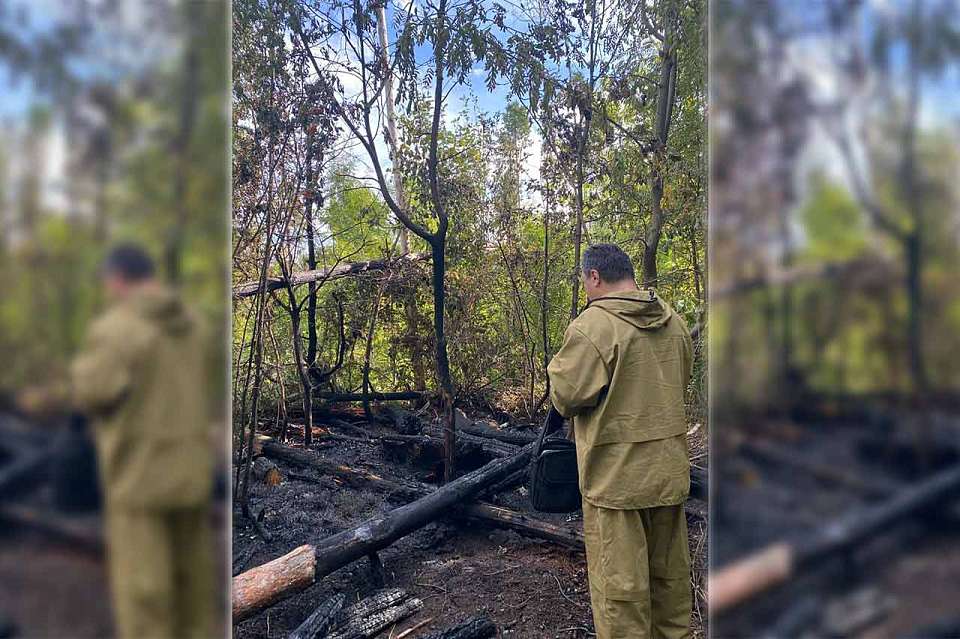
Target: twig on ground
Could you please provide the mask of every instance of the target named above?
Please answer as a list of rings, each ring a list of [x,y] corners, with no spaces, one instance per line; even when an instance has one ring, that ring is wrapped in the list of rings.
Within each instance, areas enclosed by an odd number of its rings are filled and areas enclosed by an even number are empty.
[[[554,573],[551,573],[554,577],[558,585],[559,590],[561,594],[566,600],[575,605],[581,608],[585,607],[580,603],[575,601],[568,596],[564,591],[561,583],[558,576]]]
[[[396,636],[395,639],[403,639],[411,634],[417,630],[432,622],[434,618],[430,617],[418,623]]]

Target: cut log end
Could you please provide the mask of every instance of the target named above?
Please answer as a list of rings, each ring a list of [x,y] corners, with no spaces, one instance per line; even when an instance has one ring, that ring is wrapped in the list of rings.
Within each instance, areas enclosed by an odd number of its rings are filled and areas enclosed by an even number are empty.
[[[791,547],[783,542],[771,546],[744,560],[740,561],[709,576],[708,594],[711,611],[718,612],[730,608],[760,592],[787,579],[792,572],[794,560]]]
[[[275,487],[282,483],[283,478],[282,474],[276,464],[265,457],[257,457],[254,461],[251,471],[254,477],[259,481],[268,486]]]
[[[314,583],[316,564],[315,548],[310,545],[304,545],[279,558],[245,572],[233,578],[232,584],[233,620],[235,624],[246,619],[271,605],[283,597],[306,588]]]

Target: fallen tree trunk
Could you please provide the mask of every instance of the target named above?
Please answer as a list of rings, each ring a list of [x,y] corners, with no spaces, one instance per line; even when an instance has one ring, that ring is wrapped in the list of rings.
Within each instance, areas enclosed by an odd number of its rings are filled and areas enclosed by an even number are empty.
[[[462,410],[457,409],[456,414],[457,429],[475,436],[491,438],[517,445],[525,445],[532,442],[537,438],[538,432],[534,432],[526,433],[514,431],[504,431],[492,426],[485,422],[471,420]]]
[[[584,552],[584,544],[582,531],[573,526],[565,526],[553,524],[507,508],[481,502],[464,507],[461,512],[462,516],[487,523],[493,523],[535,537],[548,540],[578,551]]]
[[[496,635],[497,629],[494,623],[487,616],[478,616],[470,619],[452,628],[425,636],[423,639],[487,639]]]
[[[232,617],[234,625],[272,605],[283,598],[308,587],[313,584],[316,577],[316,559],[313,546],[303,545],[283,556],[235,576],[232,581]]]
[[[65,516],[50,510],[41,510],[28,505],[17,503],[0,504],[0,522],[6,522],[11,525],[24,527],[64,542],[72,549],[78,549],[98,555],[102,553],[105,547],[101,526],[97,523],[91,523],[88,518],[85,522],[69,516]]]
[[[935,503],[960,497],[960,466],[955,466],[905,488],[887,501],[852,511],[846,516],[813,531],[799,543],[777,542],[750,556],[712,573],[709,578],[709,599],[711,610],[716,613],[729,609],[789,579],[795,574],[848,550],[864,539],[886,532],[899,520],[907,520],[930,509]]]
[[[390,544],[442,515],[447,510],[470,499],[491,484],[528,465],[533,448],[529,445],[510,458],[498,459],[439,488],[430,494],[352,529],[325,539],[317,546],[317,575],[323,575]]]
[[[458,455],[469,451],[471,447],[482,451],[492,457],[506,457],[514,454],[519,450],[517,446],[491,439],[460,433],[457,439]],[[389,443],[400,443],[415,444],[422,447],[442,451],[443,444],[440,429],[429,429],[426,434],[418,435],[388,434],[378,437],[381,441]]]
[[[750,455],[756,458],[782,466],[788,466],[827,483],[838,484],[852,489],[865,496],[873,498],[886,498],[894,494],[901,486],[873,474],[868,480],[837,465],[824,463],[802,456],[795,450],[762,440],[741,442],[740,446]]]
[[[468,501],[485,488],[528,464],[533,446],[527,446],[510,458],[498,459],[439,488],[430,494],[368,521],[353,529],[342,532],[322,540],[316,547],[302,546],[288,555],[238,575],[233,581],[233,620],[237,622],[310,585],[314,580],[391,544],[398,539],[439,517],[458,504]],[[308,549],[314,558],[313,565],[303,559]],[[271,442],[264,442],[264,451]]]
[[[0,470],[0,498],[8,497],[28,487],[32,480],[36,479],[43,469],[45,465],[49,463],[51,456],[46,449],[17,452],[17,456]]]
[[[302,467],[314,469],[324,474],[332,476],[352,486],[360,488],[367,488],[372,487],[387,493],[395,493],[411,499],[417,499],[434,491],[430,485],[411,482],[404,483],[388,480],[377,474],[362,468],[356,468],[334,463],[324,459],[308,451],[291,448],[271,441],[267,441],[262,443],[262,451],[265,456]]]
[[[424,392],[418,391],[401,391],[397,392],[346,393],[320,393],[318,397],[329,403],[361,402],[368,401],[393,401],[418,400],[423,397]]]
[[[461,431],[470,435],[494,439],[505,443],[522,446],[532,442],[537,438],[537,433],[532,432],[528,433],[516,430],[511,430],[499,429],[484,425],[478,422],[460,426]]]
[[[288,286],[295,287],[305,284],[331,280],[373,271],[386,270],[407,263],[429,260],[432,255],[428,253],[409,254],[394,258],[374,260],[352,263],[344,263],[331,267],[292,273],[289,278],[277,277],[269,277],[266,281],[266,288],[267,292],[284,288]],[[234,300],[254,296],[260,292],[261,287],[259,282],[248,282],[235,286],[233,293]]]
[[[418,499],[435,492],[436,488],[429,484],[419,482],[390,480],[364,469],[335,464],[306,451],[295,449],[273,442],[263,442],[263,454],[281,460],[337,477],[349,485],[362,489],[369,489],[405,499]],[[533,537],[556,542],[567,547],[579,550],[583,549],[582,533],[576,527],[555,525],[520,512],[482,502],[463,506],[459,511],[459,515],[495,526],[509,528]],[[523,481],[526,477],[526,470],[522,469],[487,487],[481,492],[495,494],[499,488],[510,482]]]
[[[326,637],[328,631],[334,624],[338,614],[342,609],[345,599],[345,595],[340,593],[327,600],[322,604],[302,623],[289,635],[287,639],[316,639],[320,637]]]

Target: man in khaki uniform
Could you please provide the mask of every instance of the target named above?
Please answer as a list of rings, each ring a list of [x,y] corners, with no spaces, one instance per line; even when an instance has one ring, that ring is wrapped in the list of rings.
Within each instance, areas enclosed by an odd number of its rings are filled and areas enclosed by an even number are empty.
[[[567,327],[563,346],[548,366],[553,404],[564,417],[572,417],[583,503],[584,531],[594,620],[598,639],[688,638],[691,607],[687,529],[683,505],[689,493],[689,461],[685,434],[684,393],[691,373],[692,342],[684,321],[652,290],[638,290],[631,259],[616,245],[600,244],[589,247],[583,257],[582,279],[588,300],[587,308]]]
[[[153,262],[140,248],[128,245],[116,248],[105,261],[103,276],[110,307],[91,327],[83,352],[76,358],[71,371],[71,396],[75,408],[87,414],[93,422],[105,507],[108,554],[117,634],[124,638],[182,639],[212,636],[217,605],[212,538],[208,522],[213,462],[211,449],[206,344],[198,323],[174,292],[163,286],[154,276]]]

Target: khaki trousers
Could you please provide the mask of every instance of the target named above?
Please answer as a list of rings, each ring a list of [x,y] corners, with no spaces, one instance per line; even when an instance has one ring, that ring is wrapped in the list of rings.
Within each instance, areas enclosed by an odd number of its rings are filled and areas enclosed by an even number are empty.
[[[213,541],[210,528],[208,507],[160,510],[108,509],[106,520],[109,569],[117,637],[123,639],[207,639],[213,635],[217,611],[216,583]]]
[[[597,507],[583,501],[584,532],[593,615],[598,639],[687,639],[690,635],[690,618],[692,602],[686,517],[682,505],[632,510],[619,510]]]

